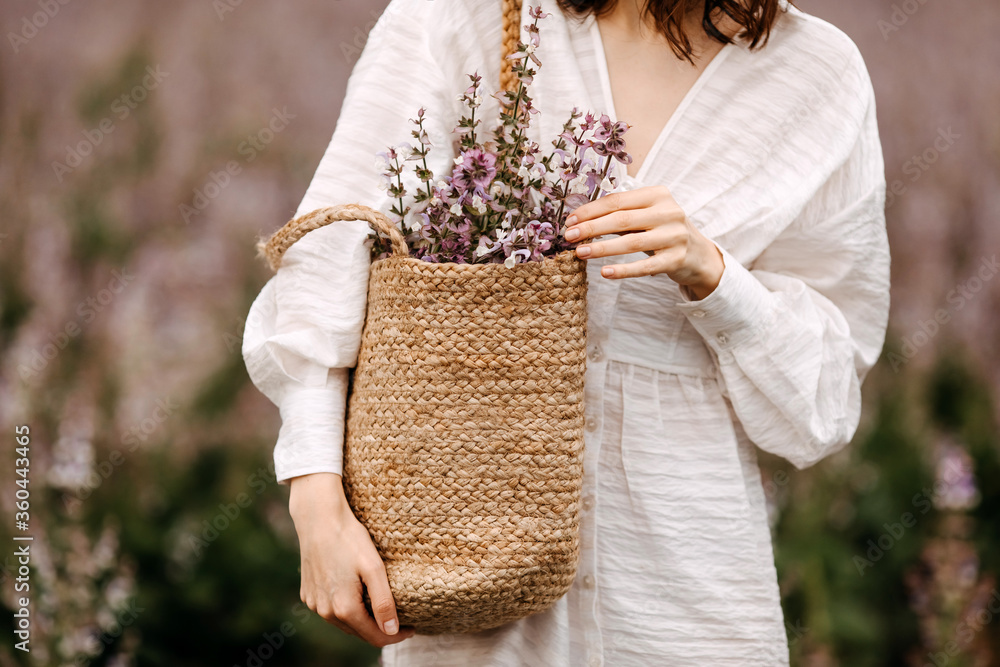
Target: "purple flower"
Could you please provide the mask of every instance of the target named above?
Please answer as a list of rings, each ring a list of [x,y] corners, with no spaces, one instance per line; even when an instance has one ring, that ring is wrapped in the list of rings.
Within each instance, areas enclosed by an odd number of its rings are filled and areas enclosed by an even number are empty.
[[[601,173],[595,169],[596,170],[590,170],[587,174],[586,184],[588,189],[588,192],[593,193],[594,191],[599,185],[603,179]]]
[[[551,14],[543,12],[540,5],[536,5],[529,9],[529,17],[536,19],[542,19],[547,18]]]
[[[976,507],[980,500],[980,493],[976,485],[974,465],[971,457],[963,447],[951,438],[946,436],[936,446],[937,452],[936,479],[935,492],[933,500],[936,508],[955,511],[965,511]]]
[[[569,153],[563,149],[557,148],[552,151],[552,155],[559,158],[558,164],[563,165],[567,164],[569,157]]]
[[[625,143],[623,136],[629,128],[628,124],[622,121],[612,123],[608,115],[603,115],[594,133],[595,141],[593,148],[600,156],[613,156],[620,161],[627,164],[631,162],[630,158],[626,159]]]
[[[568,131],[563,133],[559,135],[561,138],[574,145],[579,147],[584,145],[584,141],[582,138],[578,138],[572,131]]]
[[[594,137],[602,142],[611,136],[611,131],[613,126],[610,117],[606,114],[602,114],[594,132]]]
[[[511,268],[518,263],[518,258],[520,257],[522,262],[528,260],[530,256],[530,251],[526,249],[518,249],[509,255],[504,262],[504,264],[507,268]]]
[[[496,174],[496,156],[479,148],[471,148],[460,155],[461,161],[454,169],[452,175],[452,184],[461,191],[475,190],[481,197],[486,198],[486,191]]]
[[[631,164],[633,160],[632,156],[625,151],[623,149],[622,151],[614,154],[615,159],[624,164],[627,165]]]
[[[520,43],[519,51],[509,56],[508,59],[515,62],[528,58],[536,65],[540,67],[542,63],[534,53],[540,44],[539,29],[535,24],[530,24],[525,26],[529,34],[529,44]],[[526,72],[522,72],[519,77],[523,82],[523,77]]]
[[[471,97],[475,95],[477,91],[478,86],[481,81],[481,75],[480,77],[477,72],[468,76],[473,83],[466,89],[466,95]]]
[[[553,225],[549,222],[544,222],[536,219],[529,221],[527,228],[526,239],[529,244],[530,252],[529,256],[532,261],[541,261],[546,251],[550,249],[552,245],[552,241],[555,236]]]
[[[540,46],[540,36],[538,27],[535,25],[527,25],[526,27],[528,31],[529,42],[528,46],[529,46],[533,49],[529,53],[536,49]]]
[[[580,206],[581,206],[589,201],[587,195],[576,193],[578,194],[571,194],[566,197],[565,202],[566,213],[568,214]]]

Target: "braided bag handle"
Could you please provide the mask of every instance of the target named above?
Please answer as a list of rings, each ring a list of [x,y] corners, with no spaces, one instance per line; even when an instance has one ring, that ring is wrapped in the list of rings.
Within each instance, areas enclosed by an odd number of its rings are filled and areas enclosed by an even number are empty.
[[[516,85],[516,78],[512,70],[512,63],[507,57],[513,55],[516,51],[520,35],[521,8],[522,4],[521,0],[502,0],[503,8],[502,28],[503,32],[502,41],[502,60],[500,76],[501,90],[506,91],[513,91]]]
[[[390,238],[393,256],[408,256],[409,252],[404,237],[395,224],[385,214],[360,204],[341,204],[316,210],[289,221],[267,240],[261,239],[256,244],[257,254],[265,259],[272,270],[277,272],[284,254],[291,245],[310,231],[337,221],[365,220],[375,230]],[[502,56],[500,78],[501,90],[510,91],[517,84],[508,55],[515,53],[520,34],[522,0],[502,0]]]

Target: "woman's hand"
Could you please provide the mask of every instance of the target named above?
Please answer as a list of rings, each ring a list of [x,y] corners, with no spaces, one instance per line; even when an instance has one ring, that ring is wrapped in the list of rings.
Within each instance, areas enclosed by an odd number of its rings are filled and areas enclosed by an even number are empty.
[[[647,259],[602,268],[602,276],[609,278],[644,276],[665,273],[677,283],[688,287],[699,300],[711,294],[719,284],[724,268],[724,261],[717,247],[696,229],[665,186],[652,186],[608,195],[578,207],[568,219],[564,236],[569,241],[583,241],[607,234],[621,234],[619,238],[577,246],[577,256],[583,259],[626,254],[642,251],[651,256]]]
[[[318,473],[294,478],[291,482],[289,508],[299,537],[301,554],[301,599],[311,609],[333,625],[377,647],[400,642],[415,634],[411,628],[399,629],[394,601],[389,586],[384,565],[367,531],[352,513],[345,496],[341,476],[330,473]],[[363,587],[367,590],[375,618],[369,614],[363,601]]]

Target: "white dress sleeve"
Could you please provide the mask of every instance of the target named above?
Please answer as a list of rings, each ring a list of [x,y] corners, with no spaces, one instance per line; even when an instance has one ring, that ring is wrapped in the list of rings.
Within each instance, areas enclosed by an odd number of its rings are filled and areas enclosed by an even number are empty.
[[[861,410],[861,383],[880,355],[887,326],[889,303],[889,253],[885,223],[885,176],[875,112],[874,92],[869,89],[868,111],[854,129],[857,137],[852,153],[809,202],[795,221],[746,268],[720,245],[726,267],[716,291],[700,301],[683,289],[684,301],[678,305],[715,355],[724,391],[748,438],[762,449],[785,458],[801,469],[844,447],[856,432]]]
[[[250,376],[257,388],[279,407],[282,423],[274,450],[275,475],[280,483],[301,475],[321,472],[342,473],[348,369],[356,364],[365,314],[370,255],[365,241],[369,230],[364,221],[338,222],[306,234],[289,248],[276,275],[269,280],[250,308],[241,349]],[[366,46],[351,75],[334,135],[295,216],[335,204],[358,203],[387,211],[387,197],[377,186],[380,175],[375,165],[376,153],[404,141],[412,142],[410,120],[421,106],[427,109],[426,127],[433,141],[443,142],[451,97],[429,43],[434,33],[430,18],[435,4],[420,0],[393,0],[372,30]]]

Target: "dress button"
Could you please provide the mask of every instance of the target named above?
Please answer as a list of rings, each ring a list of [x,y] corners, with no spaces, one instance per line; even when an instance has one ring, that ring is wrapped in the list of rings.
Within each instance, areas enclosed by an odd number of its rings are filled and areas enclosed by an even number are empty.
[[[582,502],[582,506],[584,510],[588,511],[593,508],[593,501],[592,497],[588,495],[583,498]]]
[[[597,430],[597,420],[593,418],[587,418],[585,424],[585,430],[592,433]]]
[[[729,338],[725,332],[721,332],[717,334],[716,338],[719,344],[724,345],[728,344]]]
[[[590,589],[594,588],[595,580],[593,576],[588,574],[589,575],[585,575],[582,581],[584,587]]]
[[[602,663],[601,657],[597,655],[592,655],[588,662],[589,667],[601,667]]]
[[[706,314],[704,310],[698,309],[693,311],[692,312],[692,316],[696,318],[703,318]]]
[[[602,351],[599,346],[595,345],[591,349],[589,356],[590,360],[594,362],[599,362],[603,357]]]

